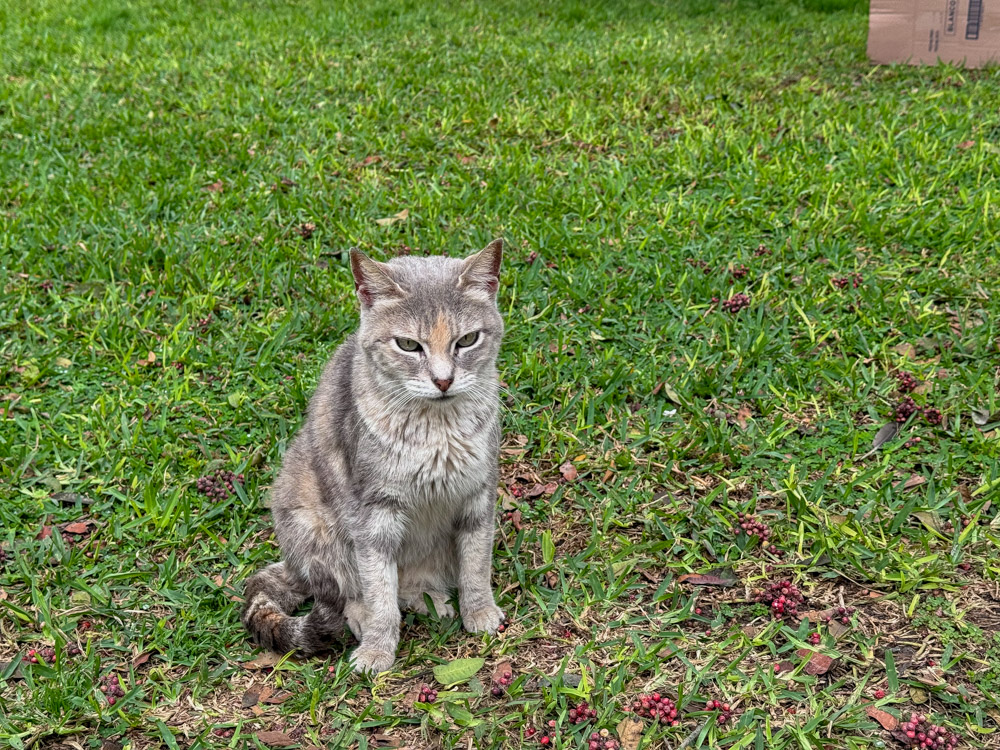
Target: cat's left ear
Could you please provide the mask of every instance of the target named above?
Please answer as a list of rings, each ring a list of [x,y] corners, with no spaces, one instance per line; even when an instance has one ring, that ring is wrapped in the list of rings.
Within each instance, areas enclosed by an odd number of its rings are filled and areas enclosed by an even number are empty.
[[[502,257],[503,240],[499,238],[494,240],[481,251],[463,260],[463,269],[458,282],[460,288],[482,289],[487,291],[491,294],[495,294],[499,285],[499,273]]]

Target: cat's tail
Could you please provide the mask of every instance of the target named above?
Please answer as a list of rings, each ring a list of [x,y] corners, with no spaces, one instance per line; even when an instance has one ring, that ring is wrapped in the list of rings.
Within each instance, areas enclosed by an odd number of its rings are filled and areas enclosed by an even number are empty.
[[[247,580],[241,622],[260,647],[282,654],[294,651],[306,657],[330,650],[333,641],[344,635],[346,624],[340,590],[325,593],[331,594],[323,601],[317,600],[311,610],[304,616],[292,616],[293,612],[306,600],[308,594],[292,581],[286,570],[285,562],[270,565]]]

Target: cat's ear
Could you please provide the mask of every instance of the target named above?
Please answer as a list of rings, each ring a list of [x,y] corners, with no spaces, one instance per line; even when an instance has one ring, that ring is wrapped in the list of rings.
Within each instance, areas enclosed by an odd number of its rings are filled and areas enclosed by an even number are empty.
[[[499,287],[499,273],[502,257],[503,240],[499,238],[494,240],[482,250],[464,260],[462,272],[459,278],[459,287],[473,289],[483,289],[494,295]]]
[[[371,308],[377,300],[383,299],[398,298],[404,296],[404,291],[393,278],[388,265],[373,260],[357,249],[353,247],[350,251],[351,267],[357,294],[364,308]]]

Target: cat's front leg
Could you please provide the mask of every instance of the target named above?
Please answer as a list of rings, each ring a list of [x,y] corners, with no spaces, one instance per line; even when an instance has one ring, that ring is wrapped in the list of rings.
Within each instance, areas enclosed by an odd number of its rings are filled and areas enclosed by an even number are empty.
[[[359,672],[374,673],[388,671],[393,666],[398,642],[401,617],[398,602],[398,573],[396,555],[403,530],[403,523],[394,501],[377,499],[366,502],[367,511],[355,540],[355,553],[363,600],[364,614],[360,645],[353,653],[351,659],[354,669]]]
[[[470,509],[470,514],[460,517],[456,530],[456,551],[458,558],[459,577],[458,582],[460,611],[464,627],[470,632],[482,632],[495,633],[505,618],[504,612],[495,604],[491,580],[494,531],[494,510],[492,494],[485,491],[476,506]]]

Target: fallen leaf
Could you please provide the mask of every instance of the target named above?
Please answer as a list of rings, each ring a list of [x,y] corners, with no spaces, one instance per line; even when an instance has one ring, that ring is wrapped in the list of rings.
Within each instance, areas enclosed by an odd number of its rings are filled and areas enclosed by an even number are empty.
[[[613,469],[607,469],[602,479],[602,483],[607,483],[611,480],[614,475]]]
[[[817,676],[822,675],[828,672],[835,662],[835,658],[807,649],[800,649],[795,653],[800,657],[809,659],[804,668],[805,673],[810,675]]]
[[[257,704],[259,699],[259,694],[257,690],[253,688],[249,688],[243,695],[241,701],[241,708],[249,708]]]
[[[54,361],[58,367],[64,368],[68,368],[72,366],[72,361],[65,357],[59,357]]]
[[[554,494],[558,488],[558,484],[554,482],[548,482],[543,487],[543,494],[547,496]]]
[[[138,364],[144,366],[150,366],[156,363],[156,357],[155,352],[149,351],[145,358],[141,357],[137,361]]]
[[[913,511],[913,516],[917,518],[930,530],[942,534],[944,533],[944,527],[937,515],[931,512],[923,511]]]
[[[43,525],[40,532],[36,537],[37,540],[43,540],[51,536],[52,532],[52,527],[47,525]]]
[[[96,523],[92,520],[86,520],[69,523],[61,527],[62,531],[69,534],[80,535],[89,533],[91,526]]]
[[[929,698],[929,694],[925,690],[911,686],[909,689],[910,700],[915,704],[923,704],[928,702]]]
[[[893,347],[893,351],[894,351],[907,359],[913,359],[917,356],[917,352],[915,348],[912,344],[904,342]]]
[[[899,431],[899,424],[894,421],[886,424],[875,434],[872,445],[874,450],[876,450],[886,443],[895,438]]]
[[[269,685],[264,685],[259,691],[258,701],[262,703],[267,702],[275,690]]]
[[[689,573],[681,576],[677,579],[678,583],[687,583],[693,585],[699,585],[729,587],[736,585],[738,581],[732,578],[725,578],[711,574],[699,574]]]
[[[409,214],[408,209],[404,209],[391,217],[376,219],[376,223],[381,226],[389,226],[406,220]]]
[[[747,419],[752,416],[752,410],[745,404],[740,406],[735,417],[735,421],[741,429],[745,430],[747,426]]]
[[[960,142],[956,147],[961,150],[966,150],[974,146],[976,142],[975,140],[968,140]]]
[[[372,736],[372,742],[375,747],[381,747],[396,748],[400,747],[400,743],[398,739],[389,735],[377,733]]]
[[[523,529],[521,510],[515,510],[511,512],[510,519],[511,523],[515,530],[515,531],[519,531]]]
[[[151,650],[140,653],[134,660],[132,664],[133,668],[137,668],[147,663],[155,652]]]
[[[296,740],[284,733],[279,731],[258,731],[256,734],[257,739],[261,742],[272,747],[288,747],[295,744],[298,744]]]
[[[904,481],[897,482],[893,487],[898,490],[900,489],[904,491],[912,489],[928,482],[927,477],[914,473]]]
[[[678,395],[672,388],[669,383],[665,381],[660,381],[654,388],[651,395],[656,396],[662,391],[665,397],[674,403],[680,404],[680,401]]]
[[[642,741],[644,724],[640,719],[626,718],[618,724],[616,730],[623,750],[636,750]]]
[[[976,425],[981,427],[992,423],[1000,422],[1000,410],[991,414],[988,410],[978,409],[972,409],[972,420]]]
[[[273,694],[266,697],[260,696],[260,702],[272,705],[280,705],[292,697],[293,693],[287,691]]]
[[[838,620],[831,620],[828,624],[828,632],[832,635],[834,639],[839,639],[851,629],[850,624],[846,625]]]
[[[379,155],[368,155],[361,161],[361,166],[369,166],[378,163],[382,161],[382,157]]]
[[[251,660],[240,663],[244,669],[253,670],[270,669],[274,667],[282,657],[269,651],[261,654],[257,657]]]
[[[899,725],[899,721],[896,717],[889,713],[879,709],[874,706],[870,705],[866,707],[866,712],[869,717],[875,720],[885,729],[891,731],[896,729]]]
[[[540,496],[545,493],[545,486],[540,483],[536,483],[531,487],[524,491],[524,496],[528,498],[534,498]]]
[[[562,476],[566,481],[571,482],[577,479],[578,475],[578,471],[572,462],[567,461],[560,466],[559,469]]]
[[[503,660],[497,664],[492,673],[491,678],[492,682],[499,683],[505,674],[509,673],[513,678],[514,671],[512,663],[508,660]]]
[[[205,191],[218,193],[223,191],[223,184],[221,181],[217,181],[208,185],[203,188]]]

